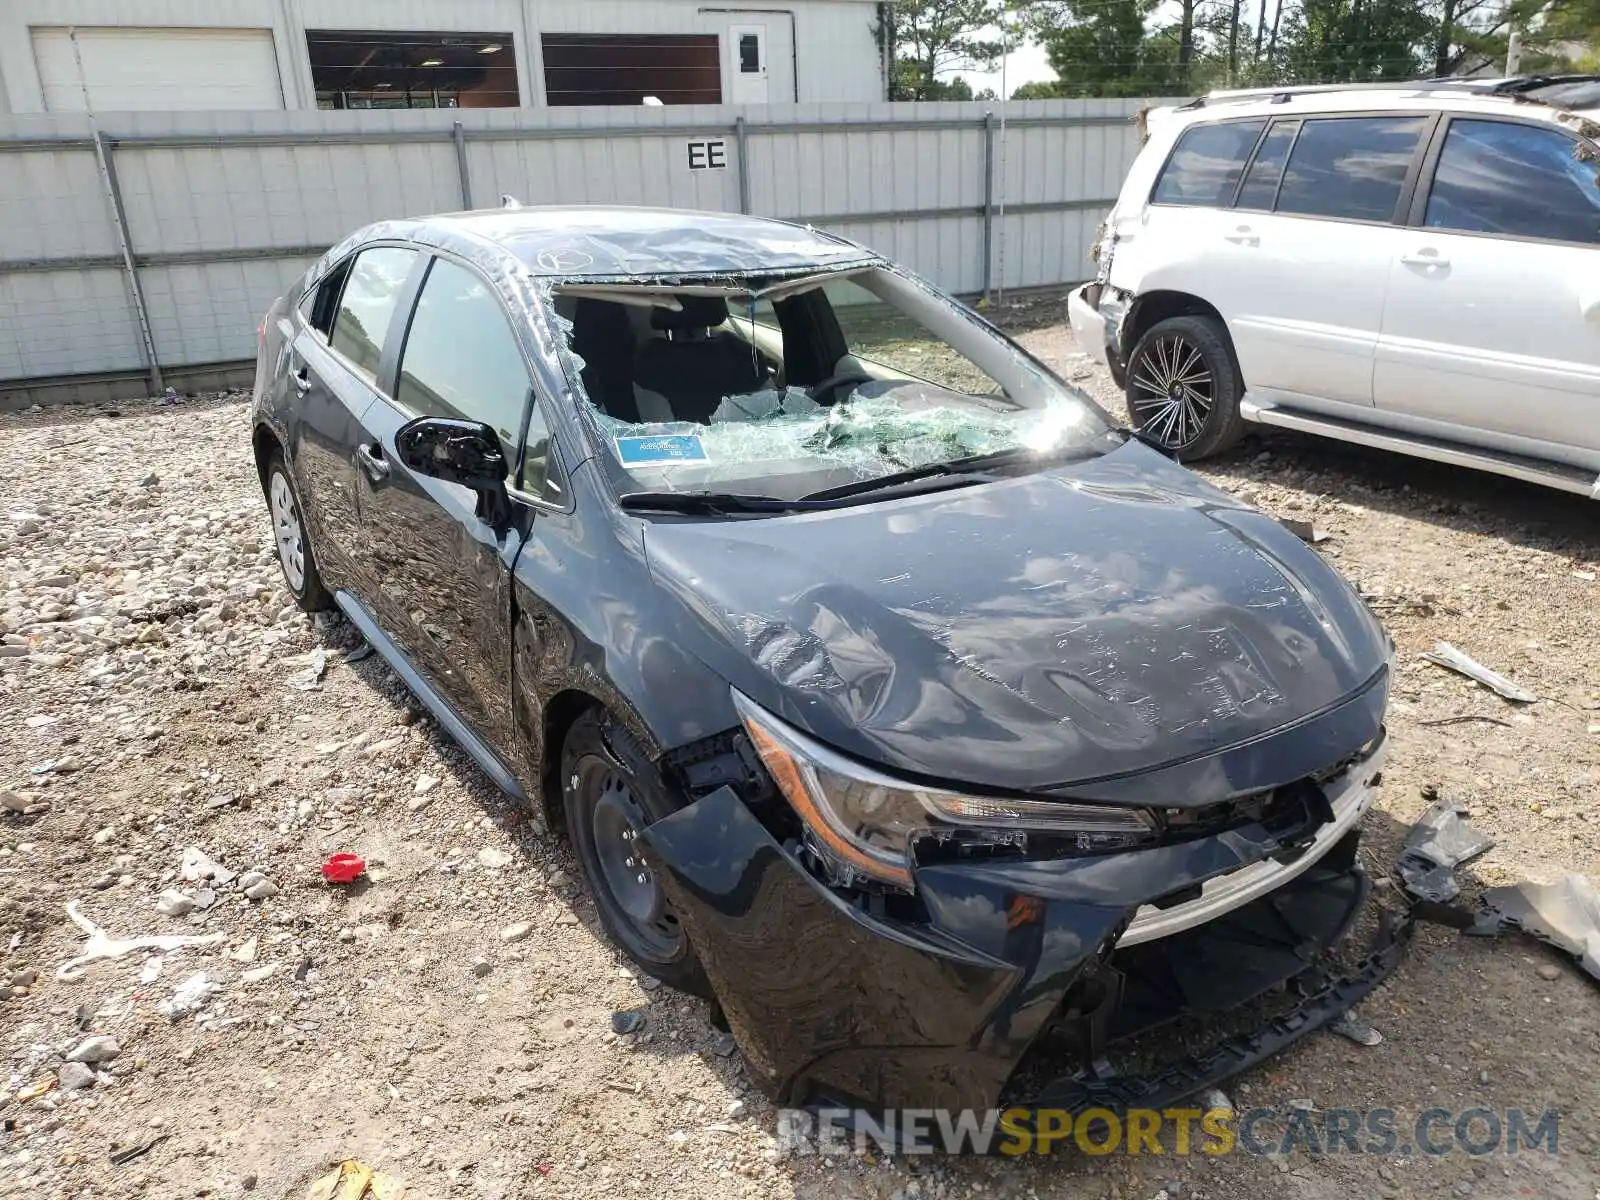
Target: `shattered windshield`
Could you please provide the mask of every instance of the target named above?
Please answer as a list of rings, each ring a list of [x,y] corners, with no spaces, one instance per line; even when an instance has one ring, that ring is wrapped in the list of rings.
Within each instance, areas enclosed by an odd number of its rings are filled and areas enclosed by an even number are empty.
[[[729,494],[791,500],[948,461],[1009,451],[1035,451],[1052,456],[1091,455],[1109,448],[1105,414],[991,329],[971,319],[952,302],[890,269],[869,267],[804,278],[719,280],[706,283],[587,284],[558,288],[553,299],[581,388],[583,417],[604,455],[619,493]]]

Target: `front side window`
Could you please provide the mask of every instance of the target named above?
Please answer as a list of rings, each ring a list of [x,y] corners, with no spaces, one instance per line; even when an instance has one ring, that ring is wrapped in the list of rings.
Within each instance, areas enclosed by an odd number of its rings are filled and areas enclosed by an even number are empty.
[[[692,285],[670,280],[558,290],[555,312],[569,322],[570,359],[582,418],[619,492],[733,493],[791,500],[957,458],[1032,450],[1056,457],[1091,457],[1113,447],[1108,419],[1088,398],[1057,379],[999,333],[971,319],[953,302],[885,268],[857,269],[795,281],[752,276]]]
[[[1600,245],[1600,170],[1593,149],[1560,131],[1507,122],[1456,119],[1452,122],[1439,159],[1424,218],[1426,227]]]
[[[1241,121],[1218,124],[1194,126],[1184,132],[1157,182],[1152,198],[1152,203],[1185,206],[1226,207],[1230,205],[1246,164],[1265,125],[1265,121]]]
[[[1368,221],[1392,221],[1412,159],[1429,119],[1422,117],[1365,117],[1306,120],[1289,156],[1278,195],[1276,212]]]
[[[388,327],[415,259],[417,251],[396,247],[376,247],[360,252],[350,269],[331,328],[330,345],[349,361],[356,371],[370,382],[375,380]]]
[[[530,376],[504,307],[489,285],[476,273],[449,260],[436,257],[429,270],[412,317],[401,357],[395,400],[412,415],[454,417],[484,422],[494,428],[509,459],[519,443],[522,418],[530,388]],[[531,479],[525,475],[523,484],[536,492],[543,484],[542,459]]]

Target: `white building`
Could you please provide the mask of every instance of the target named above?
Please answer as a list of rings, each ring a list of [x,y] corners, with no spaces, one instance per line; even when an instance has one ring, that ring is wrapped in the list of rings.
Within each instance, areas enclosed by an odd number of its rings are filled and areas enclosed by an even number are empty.
[[[545,106],[640,103],[649,95],[665,104],[714,103],[868,102],[886,98],[884,59],[875,33],[884,5],[873,0],[706,0],[254,0],[5,0],[0,5],[0,113],[82,111],[88,104],[100,112],[172,110]]]

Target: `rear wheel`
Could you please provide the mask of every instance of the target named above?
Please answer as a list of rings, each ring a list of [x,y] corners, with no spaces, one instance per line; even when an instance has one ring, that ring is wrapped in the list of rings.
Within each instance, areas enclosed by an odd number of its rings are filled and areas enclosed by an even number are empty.
[[[669,789],[634,738],[608,716],[596,710],[578,718],[565,738],[562,753],[562,787],[567,827],[582,870],[596,903],[601,922],[612,941],[647,973],[683,991],[710,997],[711,989],[681,923],[664,892],[639,834],[650,824],[676,810]]]
[[[300,608],[307,612],[327,611],[333,607],[332,599],[319,577],[315,557],[307,533],[297,493],[280,451],[274,451],[269,459],[265,476],[265,487],[278,557],[285,583]]]
[[[1239,440],[1244,430],[1238,407],[1244,389],[1225,326],[1213,317],[1177,316],[1156,323],[1141,336],[1129,358],[1125,391],[1132,424],[1148,437],[1184,459],[1203,459],[1226,449]]]

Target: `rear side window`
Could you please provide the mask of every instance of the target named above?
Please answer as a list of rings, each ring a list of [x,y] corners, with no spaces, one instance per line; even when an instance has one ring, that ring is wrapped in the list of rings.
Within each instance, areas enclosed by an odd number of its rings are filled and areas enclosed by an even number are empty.
[[[1194,126],[1182,134],[1156,185],[1152,198],[1152,203],[1173,205],[1227,207],[1231,205],[1240,178],[1266,122],[1248,121]]]
[[[1273,207],[1290,149],[1300,128],[1299,121],[1281,121],[1275,123],[1261,143],[1248,169],[1237,202],[1238,208],[1270,211]]]
[[[1393,220],[1407,173],[1428,119],[1424,117],[1366,117],[1307,120],[1295,142],[1280,187],[1276,212],[1369,221]]]
[[[1600,245],[1600,166],[1586,146],[1565,133],[1506,122],[1458,119],[1452,122],[1440,156],[1424,218],[1426,227]]]
[[[416,251],[397,247],[376,247],[361,252],[351,268],[333,322],[330,339],[331,346],[345,356],[357,371],[370,381],[375,380],[389,323],[416,257]]]

